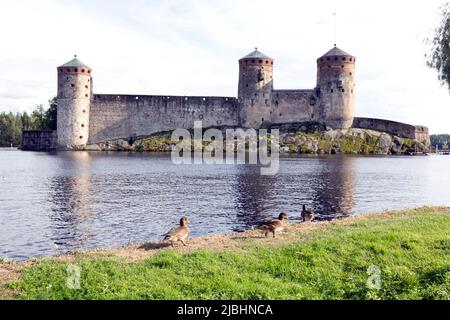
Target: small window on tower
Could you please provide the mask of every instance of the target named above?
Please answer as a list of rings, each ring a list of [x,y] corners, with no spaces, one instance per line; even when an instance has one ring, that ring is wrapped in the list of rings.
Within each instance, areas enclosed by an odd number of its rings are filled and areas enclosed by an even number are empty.
[[[83,124],[81,124],[81,127],[84,128],[86,126]]]
[[[73,70],[76,72],[78,72],[78,69],[76,68]]]
[[[83,139],[83,136],[79,136],[80,139]]]
[[[252,63],[255,63],[255,60],[252,60]]]
[[[89,97],[89,95],[87,94],[85,94],[85,97]]]
[[[81,69],[81,72],[84,73],[85,71],[85,69]]]
[[[262,63],[263,61],[264,60],[259,60],[259,63]]]
[[[84,113],[86,113],[86,110],[81,111]]]
[[[331,89],[331,93],[335,92],[334,91],[334,89]]]
[[[85,85],[85,88],[88,89],[89,88],[88,85]]]
[[[72,89],[74,86],[75,88],[75,84],[71,84]]]
[[[92,73],[91,72],[91,70],[88,70],[88,74]]]
[[[345,91],[345,89],[342,89],[343,94]]]

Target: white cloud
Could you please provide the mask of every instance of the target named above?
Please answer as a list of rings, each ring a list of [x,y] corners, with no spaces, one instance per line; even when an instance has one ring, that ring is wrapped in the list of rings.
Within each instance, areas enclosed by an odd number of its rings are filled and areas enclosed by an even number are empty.
[[[338,46],[357,56],[357,114],[427,125],[434,132],[450,132],[446,119],[450,118],[450,94],[438,84],[436,74],[425,66],[423,40],[432,32],[441,0],[417,1],[358,1],[354,0],[284,1],[255,0],[247,1],[204,0],[134,1],[2,0],[0,4],[0,26],[2,33],[0,56],[0,110],[29,111],[37,104],[44,103],[56,93],[56,66],[68,61],[74,53],[94,69],[94,90],[100,93],[117,93],[215,95],[237,96],[238,60],[256,46],[275,59],[275,88],[314,88],[316,77],[315,59],[330,49],[334,41],[333,20],[318,24],[338,9]]]

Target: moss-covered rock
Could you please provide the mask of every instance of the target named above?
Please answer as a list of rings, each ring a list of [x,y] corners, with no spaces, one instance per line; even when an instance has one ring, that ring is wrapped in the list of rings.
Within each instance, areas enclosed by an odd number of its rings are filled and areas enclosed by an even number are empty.
[[[419,141],[410,139],[402,138],[373,130],[357,129],[341,129],[311,132],[307,133],[303,132],[297,132],[285,133],[280,136],[280,153],[303,154],[409,154],[417,152],[428,152],[428,147]],[[87,150],[130,151],[141,152],[170,152],[173,146],[181,142],[172,141],[170,132],[137,139],[131,141],[120,139],[99,144],[83,147]],[[199,141],[190,143],[192,150],[196,147],[205,148],[211,142]],[[224,152],[228,146],[234,147],[234,143],[227,144],[223,144]],[[265,138],[263,142],[270,146],[270,139]],[[245,144],[248,149],[248,142]],[[236,145],[233,149],[236,151]]]

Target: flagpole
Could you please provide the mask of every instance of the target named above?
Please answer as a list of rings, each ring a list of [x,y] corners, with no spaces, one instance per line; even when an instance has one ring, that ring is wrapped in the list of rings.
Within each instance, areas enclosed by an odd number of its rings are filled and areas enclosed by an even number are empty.
[[[335,10],[334,15],[334,47],[338,46],[337,45],[337,13]]]

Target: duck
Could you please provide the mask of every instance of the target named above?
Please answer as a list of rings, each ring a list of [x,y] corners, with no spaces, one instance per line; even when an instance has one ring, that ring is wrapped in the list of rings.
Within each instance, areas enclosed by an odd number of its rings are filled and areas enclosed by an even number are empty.
[[[314,219],[315,215],[315,213],[311,211],[306,209],[306,205],[303,205],[303,209],[301,213],[301,216],[303,220],[303,222],[310,222]]]
[[[285,220],[287,220],[289,216],[285,213],[280,213],[278,219],[275,219],[269,222],[264,223],[257,228],[265,232],[265,235],[267,239],[269,233],[272,233],[274,238],[276,237],[276,233],[282,231],[286,228],[287,225]]]
[[[161,242],[170,242],[172,246],[173,246],[175,242],[181,242],[184,246],[188,246],[187,245],[185,241],[187,239],[190,230],[188,226],[187,226],[189,222],[187,216],[186,218],[185,216],[180,219],[179,226],[175,227],[170,230],[164,235],[163,234],[164,238]]]

